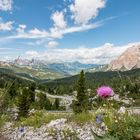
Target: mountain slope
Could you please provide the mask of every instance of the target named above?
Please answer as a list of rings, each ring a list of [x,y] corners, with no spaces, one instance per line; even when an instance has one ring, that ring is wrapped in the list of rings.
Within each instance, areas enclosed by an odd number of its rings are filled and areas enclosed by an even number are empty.
[[[95,64],[87,64],[81,63],[77,61],[73,62],[64,62],[54,63],[48,62],[44,60],[32,59],[33,60],[23,59],[19,57],[17,59],[10,61],[12,60],[7,61],[9,64],[14,65],[18,67],[29,67],[33,69],[41,70],[47,72],[47,71],[61,74],[62,75],[69,76],[74,75],[78,73],[82,70],[94,69],[98,69],[101,65]]]
[[[62,78],[66,76],[65,74],[58,72],[54,70],[51,70],[47,68],[45,69],[35,68],[31,66],[24,66],[16,65],[5,62],[0,62],[0,69],[3,69],[3,71],[7,71],[9,70],[13,71],[16,75],[23,77],[21,78],[37,79],[53,79]]]
[[[73,62],[61,63],[56,63],[48,64],[48,68],[53,70],[57,70],[56,71],[64,73],[69,75],[73,75],[77,74],[82,70],[86,70],[90,69],[95,68],[95,69],[99,67],[101,65],[91,64],[85,64],[75,61],[77,62]]]
[[[137,45],[133,46],[127,49],[122,55],[117,58],[119,59],[114,60],[109,64],[108,69],[109,70],[130,70],[136,68],[140,68],[140,45]]]
[[[140,69],[134,69],[132,70],[120,72],[122,71],[119,72],[113,71],[100,72],[102,71],[98,72],[91,73],[89,72],[85,73],[86,81],[87,85],[108,85],[113,83],[113,80],[117,79],[117,82],[116,80],[115,85],[120,84],[121,84],[120,82],[123,78],[126,79],[130,80],[129,78],[133,77],[136,81],[137,78],[138,82],[140,82]],[[44,84],[48,86],[56,87],[60,85],[75,85],[77,82],[77,78],[78,80],[79,75],[75,75],[75,76],[68,77],[60,79],[58,79],[46,82]]]
[[[30,84],[35,80],[27,78],[18,76],[18,75],[11,70],[9,69],[4,68],[0,68],[0,87],[5,87],[8,82],[12,83],[16,83],[18,87],[20,85],[26,86],[30,86],[28,85]]]

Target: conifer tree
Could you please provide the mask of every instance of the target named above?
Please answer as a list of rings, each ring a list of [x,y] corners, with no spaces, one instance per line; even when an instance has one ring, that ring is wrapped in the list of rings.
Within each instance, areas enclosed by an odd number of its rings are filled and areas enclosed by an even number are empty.
[[[38,101],[38,105],[39,109],[44,109],[45,107],[46,99],[46,95],[42,93],[39,93],[38,96],[39,100]]]
[[[29,99],[30,103],[36,102],[35,101],[35,90],[36,86],[35,83],[32,83],[29,87]]]
[[[53,106],[53,109],[58,110],[59,109],[59,105],[60,103],[58,98],[56,98]]]
[[[85,75],[83,69],[80,74],[77,86],[77,98],[76,96],[77,100],[75,101],[73,101],[72,107],[74,112],[77,113],[87,112],[88,108],[88,96],[86,94],[85,79]]]
[[[47,98],[46,97],[45,108],[47,110],[51,110],[52,109],[52,105],[49,99]]]
[[[52,105],[50,101],[46,96],[45,94],[41,93],[39,93],[38,96],[39,99],[37,103],[39,109],[42,109],[51,110],[52,106]]]
[[[15,82],[13,83],[8,83],[7,88],[8,88],[8,92],[10,96],[10,99],[14,99],[18,94],[18,89],[16,83]]]
[[[19,113],[19,117],[27,117],[29,109],[30,104],[29,101],[29,93],[27,89],[25,87],[22,91],[21,95],[19,96],[18,105]]]

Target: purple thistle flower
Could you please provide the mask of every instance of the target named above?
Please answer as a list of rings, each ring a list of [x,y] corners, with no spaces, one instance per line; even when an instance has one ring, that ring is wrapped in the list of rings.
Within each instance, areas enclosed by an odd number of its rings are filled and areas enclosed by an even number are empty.
[[[106,86],[102,86],[97,89],[97,93],[100,97],[105,98],[109,97],[113,95],[113,91],[111,87]]]

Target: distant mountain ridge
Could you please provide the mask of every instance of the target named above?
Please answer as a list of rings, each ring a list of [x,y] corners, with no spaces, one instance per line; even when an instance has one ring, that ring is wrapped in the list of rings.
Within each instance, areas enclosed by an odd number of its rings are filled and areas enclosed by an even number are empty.
[[[140,68],[140,43],[139,45],[135,45],[129,48],[121,55],[115,60],[111,61],[111,62],[108,66],[108,70],[130,70],[136,68]]]
[[[26,65],[20,65],[10,62],[6,62],[0,61],[0,70],[5,71],[11,70],[12,71],[17,75],[19,75],[21,77],[30,79],[34,78],[39,79],[54,79],[66,77],[67,76],[62,73],[58,72],[54,70],[51,70],[46,68],[45,70],[43,69],[41,69],[39,68]]]
[[[55,71],[68,75],[73,75],[78,73],[82,70],[94,69],[98,69],[101,65],[95,64],[87,64],[81,63],[77,61],[71,62],[64,62],[54,63],[48,62],[44,60],[32,59],[33,60],[23,59],[19,57],[17,59],[8,61],[9,64],[23,67],[24,65],[24,67],[29,66],[36,69],[40,69],[45,70],[47,69]]]
[[[93,64],[85,64],[75,61],[76,62],[72,62],[60,63],[56,63],[48,64],[48,68],[51,69],[53,69],[57,71],[64,72],[65,74],[74,75],[78,73],[82,70],[86,70],[85,71],[92,68],[96,68],[95,69],[99,67],[101,65]]]
[[[10,67],[10,64],[6,62],[2,61],[0,61],[0,67]]]
[[[101,65],[93,64],[85,64],[75,61],[76,62],[52,63],[48,63],[44,60],[37,60],[33,59],[31,60],[25,59],[21,59],[19,56],[18,58],[14,60],[4,61],[6,62],[0,61],[0,67],[3,68],[10,69],[14,71],[16,73],[21,76],[32,77],[43,79],[54,79],[61,78],[77,74],[82,70],[83,70],[87,71],[91,69],[94,70],[99,69]]]

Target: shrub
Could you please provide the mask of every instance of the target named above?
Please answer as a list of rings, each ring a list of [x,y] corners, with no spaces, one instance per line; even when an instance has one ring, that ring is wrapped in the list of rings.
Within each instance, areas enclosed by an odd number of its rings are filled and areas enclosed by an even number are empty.
[[[7,115],[0,115],[0,131],[1,129],[5,123],[8,119]]]
[[[140,117],[138,116],[132,116],[126,115],[122,117],[120,121],[118,121],[118,124],[114,122],[113,123],[110,128],[110,134],[114,136],[114,137],[118,137],[119,139],[123,139],[132,140],[136,134],[140,132]]]
[[[121,140],[130,140],[134,139],[134,136],[140,132],[140,117],[135,115],[129,115],[128,113],[124,114],[113,113],[111,114],[109,116],[109,114],[104,117],[103,120],[107,126],[108,128],[108,134],[116,139]]]
[[[75,122],[75,123],[83,125],[81,124],[83,124],[94,121],[95,116],[91,113],[82,113],[78,114],[74,114],[70,116],[69,121]]]
[[[7,110],[9,105],[9,97],[6,91],[7,90],[4,90],[0,89],[0,114],[6,113]]]
[[[31,115],[27,118],[22,118],[14,125],[17,126],[21,126],[19,125],[27,126],[31,126],[37,128],[35,127],[40,127],[41,125],[46,124],[52,121],[53,120],[59,119],[62,118],[66,118],[66,115],[64,114],[53,114],[49,113],[47,114],[46,112],[42,111],[35,111],[35,113]]]

